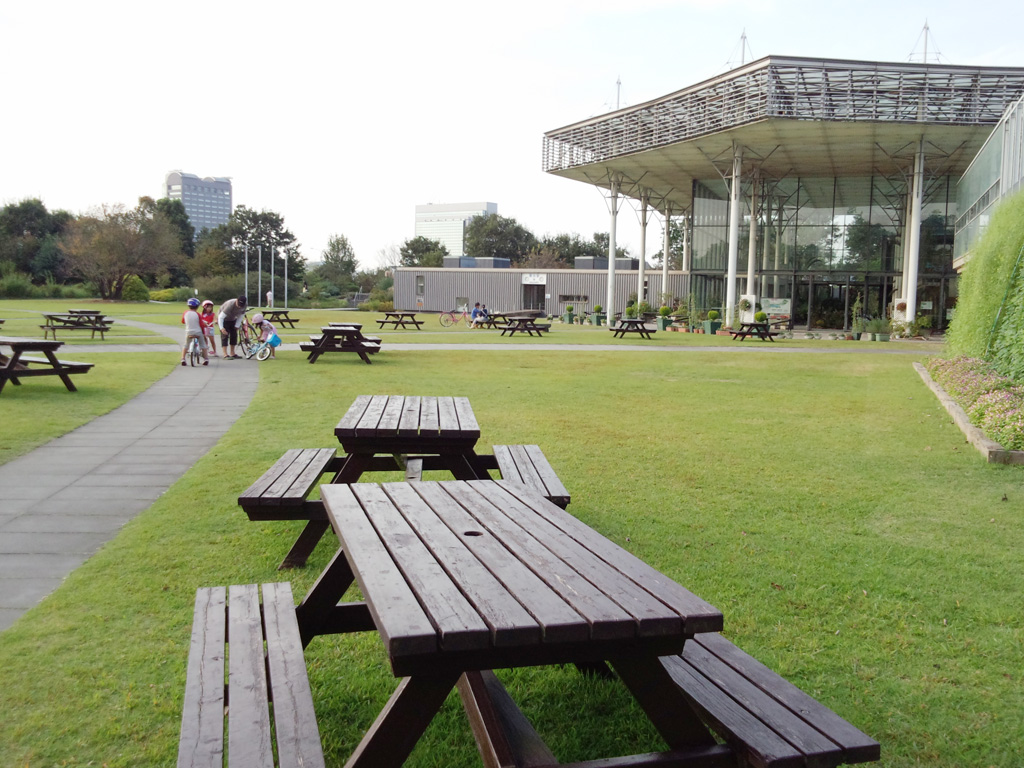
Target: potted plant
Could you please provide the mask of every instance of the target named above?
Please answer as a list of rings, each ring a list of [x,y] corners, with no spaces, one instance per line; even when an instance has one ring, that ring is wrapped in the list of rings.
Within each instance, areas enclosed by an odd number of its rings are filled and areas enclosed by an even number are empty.
[[[595,326],[601,326],[606,319],[606,317],[603,313],[603,308],[601,304],[595,305],[593,313],[591,314],[591,318]]]
[[[668,306],[662,305],[658,311],[659,316],[657,319],[657,329],[660,331],[665,331],[673,322],[670,316],[671,310]]]
[[[757,311],[754,316],[754,321],[757,323],[767,323],[768,317],[766,313],[762,311]]]
[[[569,305],[565,307],[565,312],[562,316],[562,322],[572,324],[575,318],[573,305]]]
[[[875,341],[883,341],[888,342],[891,334],[891,325],[888,319],[880,317],[869,320],[866,327],[868,332],[871,333]]]
[[[703,323],[703,329],[705,334],[716,334],[721,327],[722,324],[719,319],[721,314],[716,310],[710,310],[707,314],[707,319]]]
[[[631,319],[637,317],[637,307],[634,305],[629,305],[626,309],[626,317]]]
[[[863,309],[860,292],[858,293],[854,302],[852,309],[852,316],[851,329],[854,340],[860,340],[865,328],[865,320],[863,314]]]

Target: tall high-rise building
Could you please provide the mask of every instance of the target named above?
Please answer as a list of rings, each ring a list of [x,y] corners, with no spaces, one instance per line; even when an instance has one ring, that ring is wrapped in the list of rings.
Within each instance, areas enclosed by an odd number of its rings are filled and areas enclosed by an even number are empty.
[[[452,257],[460,257],[464,255],[464,237],[466,224],[474,217],[497,214],[497,204],[488,202],[467,202],[469,203],[416,205],[415,218],[415,236],[422,236],[428,239],[437,241],[444,245]]]
[[[179,171],[174,171],[167,174],[165,181],[166,198],[181,200],[197,235],[204,229],[211,229],[228,222],[232,209],[232,186],[231,179],[227,177],[207,177],[201,178],[196,175]]]

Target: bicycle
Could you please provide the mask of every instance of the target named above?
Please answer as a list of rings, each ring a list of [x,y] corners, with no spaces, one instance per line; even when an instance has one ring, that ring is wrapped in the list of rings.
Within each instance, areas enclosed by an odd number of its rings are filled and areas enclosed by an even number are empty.
[[[454,311],[445,312],[440,315],[439,320],[440,324],[444,327],[450,327],[464,320],[469,324],[470,320],[468,312],[465,309],[460,312]]]
[[[200,365],[200,361],[202,357],[202,351],[199,338],[191,337],[189,342],[187,354],[191,366],[195,366]]]
[[[255,356],[258,361],[266,361],[271,355],[273,348],[268,337],[266,341],[256,341],[252,344],[248,353],[246,353],[246,358],[250,359]]]
[[[250,324],[247,316],[243,316],[243,320],[241,324],[238,328],[238,343],[244,357],[251,358],[255,352],[255,348],[258,344],[259,332]]]

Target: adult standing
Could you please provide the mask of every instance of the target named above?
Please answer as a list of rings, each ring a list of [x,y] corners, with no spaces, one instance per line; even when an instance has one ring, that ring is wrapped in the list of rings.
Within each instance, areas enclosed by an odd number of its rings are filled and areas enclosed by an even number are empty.
[[[235,350],[238,340],[238,330],[244,320],[247,304],[246,296],[240,296],[225,302],[221,305],[217,321],[221,331],[222,350],[225,359],[240,359]],[[230,346],[230,354],[227,352]]]
[[[267,291],[266,296],[266,306],[269,308],[273,308],[273,301],[274,297],[272,291]]]

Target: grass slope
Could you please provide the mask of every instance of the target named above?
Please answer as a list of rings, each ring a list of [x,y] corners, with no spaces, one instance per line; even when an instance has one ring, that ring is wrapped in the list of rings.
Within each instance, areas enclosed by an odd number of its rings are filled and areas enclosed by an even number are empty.
[[[664,354],[585,352],[382,352],[371,366],[335,357],[311,366],[296,352],[261,366],[261,386],[251,406],[219,444],[175,486],[0,639],[0,752],[9,765],[167,765],[175,757],[195,587],[288,579],[299,599],[333,554],[333,541],[322,542],[306,569],[280,574],[275,569],[301,525],[249,522],[234,502],[238,494],[287,448],[334,446],[333,427],[355,395],[366,393],[469,395],[484,433],[480,443],[537,442],[574,496],[569,511],[723,610],[729,638],[882,742],[885,766],[1014,766],[1024,739],[1024,694],[1019,673],[1023,632],[1018,583],[1023,564],[1021,468],[983,465],[901,355]],[[582,679],[570,668],[535,668],[501,675],[562,761],[657,749],[660,743],[619,684]],[[395,687],[377,637],[367,634],[314,640],[306,654],[328,765],[342,765]],[[451,697],[409,762],[415,766],[477,766],[478,757],[456,697]]]

